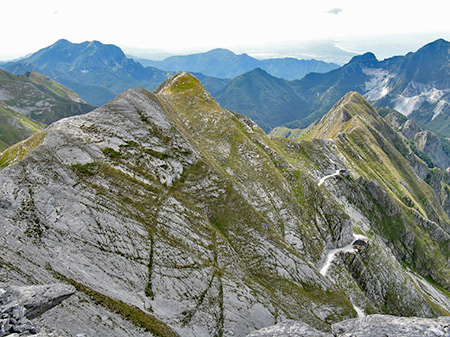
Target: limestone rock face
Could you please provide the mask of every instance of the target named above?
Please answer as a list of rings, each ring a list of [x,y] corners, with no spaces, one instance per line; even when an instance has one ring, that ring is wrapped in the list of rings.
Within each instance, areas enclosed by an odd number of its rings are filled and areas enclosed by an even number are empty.
[[[334,284],[321,276],[315,264],[321,262],[324,247],[345,245],[352,224],[331,198],[315,191],[317,186],[308,172],[292,179],[278,169],[272,145],[260,128],[247,120],[241,121],[232,113],[219,107],[192,76],[183,73],[161,86],[157,95],[142,89],[127,91],[108,104],[87,115],[60,120],[47,129],[33,144],[22,143],[6,151],[0,174],[3,236],[1,257],[33,279],[49,283],[56,273],[81,289],[92,300],[127,317],[130,310],[141,319],[134,330],[128,327],[115,335],[130,336],[141,326],[149,333],[155,334],[154,325],[183,336],[212,336],[218,334],[244,335],[268,322],[276,323],[277,317],[304,318],[313,325],[329,327],[329,322],[356,316],[350,303]],[[318,218],[296,198],[293,189],[322,198],[317,208],[323,216]],[[95,315],[78,324],[60,321],[61,326],[83,326],[97,336],[105,334]],[[82,306],[68,304],[65,317],[84,317]],[[21,275],[12,268],[8,274],[19,279]],[[26,153],[22,160],[17,153]]]
[[[72,286],[64,284],[53,284],[51,285],[43,285],[31,286],[13,287],[12,289],[16,294],[18,303],[25,308],[25,317],[31,319],[35,318],[50,309],[57,305],[75,293],[75,288]]]
[[[411,120],[407,120],[403,125],[401,128],[401,131],[404,136],[409,139],[414,140],[416,134],[423,131],[423,130],[415,121]]]
[[[441,142],[437,136],[433,132],[429,131],[423,131],[415,135],[415,139],[418,144],[420,150],[427,154],[431,159],[435,165],[442,169],[447,169],[450,165],[450,160],[447,155],[443,151]]]
[[[442,144],[440,138],[433,132],[428,130],[424,130],[414,121],[409,119],[402,123],[404,124],[399,125],[399,128],[404,136],[415,143],[418,149],[430,158],[434,165],[442,169],[447,169],[450,165],[450,158],[444,152],[442,148]],[[392,118],[388,118],[392,125]]]

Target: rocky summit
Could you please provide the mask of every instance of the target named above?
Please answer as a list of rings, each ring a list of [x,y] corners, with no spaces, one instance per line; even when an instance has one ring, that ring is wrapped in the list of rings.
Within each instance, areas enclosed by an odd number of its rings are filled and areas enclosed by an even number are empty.
[[[450,222],[444,207],[445,203],[422,177],[430,172],[429,168],[358,93],[349,93],[300,141],[269,137],[249,118],[221,108],[193,75],[182,73],[167,80],[153,93],[142,88],[126,91],[107,104],[87,114],[63,119],[3,152],[0,158],[1,281],[21,285],[63,282],[78,291],[62,304],[34,319],[36,325],[53,327],[72,336],[245,336],[255,330],[290,320],[325,335],[332,333],[333,324],[370,314],[384,314],[433,318],[450,314],[450,271],[449,264]]]

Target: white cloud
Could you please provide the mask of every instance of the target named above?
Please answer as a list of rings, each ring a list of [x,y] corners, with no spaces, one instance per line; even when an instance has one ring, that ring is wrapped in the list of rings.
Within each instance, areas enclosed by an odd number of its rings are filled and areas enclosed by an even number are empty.
[[[325,13],[337,15],[344,10],[340,8],[333,8],[329,10],[325,12]]]

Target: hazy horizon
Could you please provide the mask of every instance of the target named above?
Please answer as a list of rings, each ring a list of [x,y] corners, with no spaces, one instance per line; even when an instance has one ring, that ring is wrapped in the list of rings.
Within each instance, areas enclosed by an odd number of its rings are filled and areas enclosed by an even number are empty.
[[[171,51],[160,49],[152,49],[138,48],[127,46],[120,46],[126,54],[142,58],[146,58],[154,60],[161,60],[167,57],[175,55],[185,55],[197,53],[202,53],[217,48],[222,48],[230,50],[237,54],[241,54],[245,53],[253,57],[260,59],[290,57],[308,59],[317,59],[332,62],[343,63],[339,62],[339,52],[342,56],[340,58],[345,59],[343,55],[348,54],[347,61],[354,55],[363,54],[367,52],[371,52],[375,54],[378,60],[382,60],[390,57],[407,54],[409,52],[415,52],[423,46],[436,40],[442,38],[448,41],[450,40],[450,34],[437,34],[404,34],[397,36],[376,36],[369,38],[347,39],[343,39],[339,41],[327,40],[305,41],[289,41],[281,42],[277,44],[254,46],[246,46],[203,48],[194,48],[169,52]],[[332,56],[326,54],[332,54],[332,48],[337,55],[337,60],[332,61]]]
[[[447,15],[450,10],[450,2],[446,0],[432,0],[416,3],[404,0],[392,1],[380,0],[375,3],[362,2],[357,0],[325,0],[318,2],[291,0],[280,0],[275,7],[273,2],[251,0],[247,1],[233,0],[226,2],[212,2],[203,0],[160,2],[146,2],[138,0],[129,0],[126,4],[117,0],[80,1],[76,2],[49,0],[34,1],[30,0],[16,0],[3,4],[2,9],[7,14],[0,23],[3,32],[14,32],[0,36],[0,60],[4,61],[22,57],[46,47],[63,38],[75,43],[96,40],[106,44],[114,44],[122,48],[125,53],[140,57],[149,55],[160,59],[164,56],[203,52],[216,48],[225,48],[237,53],[245,53],[261,58],[278,57],[316,58],[331,61],[334,56],[339,64],[353,55],[371,51],[380,59],[396,55],[403,55],[439,38],[450,39],[450,30]]]

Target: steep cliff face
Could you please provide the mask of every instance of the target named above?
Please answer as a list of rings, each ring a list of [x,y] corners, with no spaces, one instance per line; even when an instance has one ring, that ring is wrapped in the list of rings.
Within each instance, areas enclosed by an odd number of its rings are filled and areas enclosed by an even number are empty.
[[[35,335],[40,329],[34,326],[30,320],[38,317],[50,309],[56,306],[71,296],[75,293],[75,288],[64,284],[57,284],[33,286],[28,286],[18,287],[0,283],[0,312],[1,316],[0,325],[0,336],[4,336]]]
[[[359,287],[365,294],[372,304],[380,310],[400,315],[409,315],[429,316],[436,308],[430,311],[429,300],[420,293],[427,293],[427,289],[419,289],[424,283],[415,279],[411,274],[405,275],[405,271],[411,268],[432,279],[448,289],[448,268],[449,220],[431,186],[417,176],[410,164],[413,158],[402,138],[397,135],[366,101],[362,96],[356,93],[349,93],[333,108],[309,134],[309,138],[323,138],[334,144],[335,153],[341,156],[341,161],[351,173],[349,179],[339,179],[332,188],[332,193],[346,205],[355,210],[355,222],[359,219],[363,233],[371,238],[369,246],[358,255],[343,257],[342,260]],[[339,281],[344,274],[342,269],[334,275]],[[450,310],[447,303],[444,311]]]
[[[450,163],[450,159],[446,152],[443,142],[446,143],[446,139],[440,138],[432,132],[424,129],[414,121],[406,118],[394,110],[388,109],[379,109],[387,122],[401,135],[405,137],[404,142],[408,143],[410,150],[424,162],[415,159],[414,164],[410,159],[410,163],[416,173],[428,183],[433,189],[437,198],[447,215],[450,216],[450,212],[449,199],[450,195],[448,170]],[[416,157],[409,155],[409,159]],[[426,167],[422,164],[426,163]]]
[[[434,287],[412,269],[448,288],[448,219],[439,204],[435,204],[431,188],[418,177],[384,134],[390,127],[371,114],[371,107],[363,101],[363,114],[353,101],[359,96],[348,96],[340,104],[345,125],[361,119],[361,124],[329,134],[324,128],[312,131],[311,135],[324,138],[299,143],[282,139],[271,139],[250,119],[221,108],[192,75],[182,73],[166,81],[153,94],[141,88],[125,92],[109,103],[86,115],[60,120],[42,132],[4,152],[0,159],[1,263],[1,279],[44,284],[58,279],[76,286],[79,293],[42,320],[73,334],[84,333],[94,336],[243,336],[256,329],[289,319],[301,320],[320,330],[330,331],[332,323],[356,316],[360,306],[364,311],[433,316],[449,313],[450,303],[444,292]],[[330,260],[330,252],[352,243],[355,232],[364,236],[369,246],[363,251],[339,252]],[[364,145],[356,135],[362,127],[372,143]],[[331,261],[328,273],[322,271],[327,260]],[[341,168],[347,173],[330,174]]]
[[[444,152],[442,143],[439,137],[431,131],[425,130],[414,121],[406,118],[400,120],[398,114],[394,109],[389,114],[385,116],[387,122],[396,129],[404,136],[411,141],[418,155],[422,157],[427,164],[431,167],[438,167],[444,170],[450,166],[450,159],[446,153]]]

